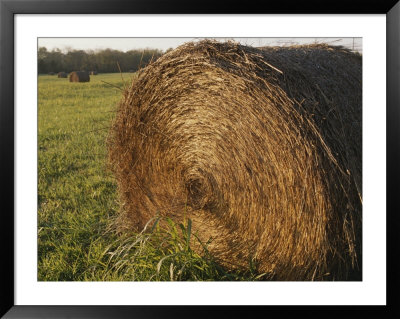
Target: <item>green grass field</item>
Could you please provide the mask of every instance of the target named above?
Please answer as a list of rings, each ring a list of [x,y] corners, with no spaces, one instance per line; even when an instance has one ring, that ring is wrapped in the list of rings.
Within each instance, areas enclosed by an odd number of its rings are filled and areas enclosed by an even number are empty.
[[[207,256],[200,257],[190,248],[191,228],[190,220],[184,225],[175,225],[172,220],[168,220],[169,227],[163,228],[155,221],[149,223],[150,232],[137,234],[133,233],[117,235],[113,227],[113,221],[119,209],[116,184],[106,165],[107,156],[106,141],[107,134],[118,103],[122,96],[122,91],[116,87],[122,88],[132,80],[132,73],[125,74],[100,74],[92,77],[89,83],[71,83],[66,79],[60,79],[55,76],[42,75],[38,77],[38,281],[127,281],[174,280],[256,280],[260,278],[254,271],[244,273],[227,273]]]

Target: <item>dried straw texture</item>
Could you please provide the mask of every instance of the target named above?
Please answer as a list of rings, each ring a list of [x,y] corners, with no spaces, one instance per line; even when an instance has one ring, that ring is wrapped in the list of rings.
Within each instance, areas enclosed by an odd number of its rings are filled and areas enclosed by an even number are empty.
[[[69,74],[69,82],[89,82],[90,80],[89,72],[85,71],[74,71]]]
[[[68,74],[64,72],[60,72],[56,75],[58,75],[58,78],[67,78],[68,76]]]
[[[166,54],[140,71],[132,86],[126,90],[113,124],[109,140],[110,163],[117,180],[122,203],[121,222],[140,230],[148,220],[158,213],[180,221],[191,217],[193,224],[192,228],[205,243],[212,238],[208,248],[212,255],[227,269],[247,269],[250,260],[254,260],[259,270],[272,280],[361,280],[361,144],[361,56],[342,48],[319,45],[284,47],[253,48],[230,42],[222,43],[205,40],[197,43],[188,43]]]

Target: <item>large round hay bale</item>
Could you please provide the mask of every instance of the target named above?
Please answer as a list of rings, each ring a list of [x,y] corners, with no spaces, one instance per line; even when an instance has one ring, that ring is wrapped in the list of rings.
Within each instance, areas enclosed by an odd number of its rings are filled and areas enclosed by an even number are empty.
[[[207,249],[226,269],[246,269],[252,259],[259,272],[274,280],[361,280],[361,163],[361,123],[362,77],[361,56],[343,48],[320,45],[263,48],[259,49],[228,42],[201,41],[197,43],[188,43],[168,53],[141,70],[125,93],[114,121],[109,139],[110,162],[117,180],[122,203],[121,220],[139,230],[155,215],[169,216],[179,222],[186,218],[192,218],[192,229],[204,243],[213,238]]]
[[[69,82],[89,82],[90,80],[89,72],[85,71],[74,71],[69,74]]]
[[[56,75],[58,75],[58,78],[67,78],[68,76],[68,74],[64,72],[60,72]]]

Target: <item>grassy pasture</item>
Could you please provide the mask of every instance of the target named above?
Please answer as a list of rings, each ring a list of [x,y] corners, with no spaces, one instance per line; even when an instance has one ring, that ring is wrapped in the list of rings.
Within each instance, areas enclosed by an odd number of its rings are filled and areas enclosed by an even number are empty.
[[[133,74],[100,74],[92,77],[89,83],[72,83],[56,76],[40,75],[38,81],[38,281],[129,281],[174,280],[255,280],[260,278],[254,270],[244,273],[227,273],[206,256],[200,257],[189,246],[192,237],[190,220],[184,225],[177,225],[169,219],[169,227],[162,229],[155,220],[149,223],[150,232],[135,234],[117,235],[113,229],[113,220],[119,210],[116,184],[106,166],[107,155],[105,142],[110,124],[122,94],[120,89],[130,82]]]

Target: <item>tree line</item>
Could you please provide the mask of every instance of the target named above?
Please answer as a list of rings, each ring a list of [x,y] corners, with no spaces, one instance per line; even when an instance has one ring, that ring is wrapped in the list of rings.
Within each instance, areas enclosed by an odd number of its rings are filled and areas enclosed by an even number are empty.
[[[135,71],[160,57],[164,52],[158,49],[152,49],[132,50],[125,52],[110,49],[106,49],[97,51],[71,50],[65,53],[58,49],[54,49],[50,52],[44,47],[38,48],[38,74],[46,74],[52,72],[69,72],[81,70],[92,71],[96,71],[100,73],[113,73],[122,71],[123,72]]]

